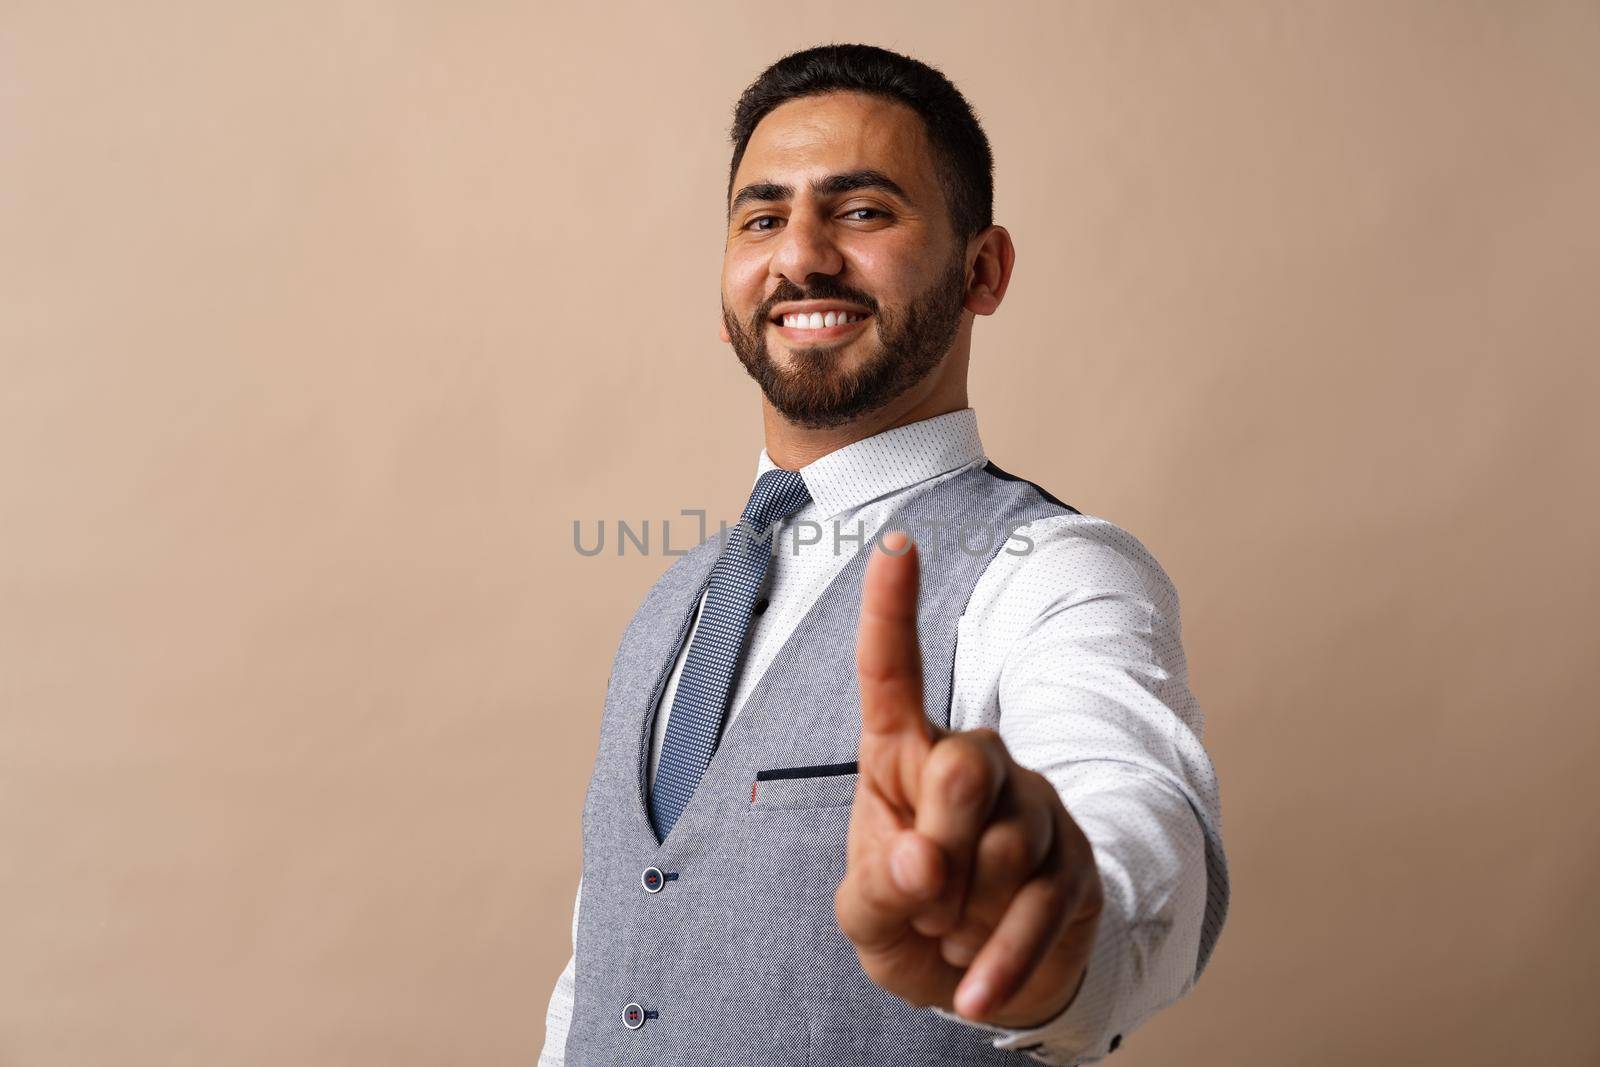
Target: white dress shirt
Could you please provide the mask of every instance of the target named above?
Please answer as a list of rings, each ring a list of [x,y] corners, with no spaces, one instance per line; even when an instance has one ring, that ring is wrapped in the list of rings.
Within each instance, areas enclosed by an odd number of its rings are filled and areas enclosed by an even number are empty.
[[[1163,569],[1134,537],[1109,521],[1082,513],[1031,523],[1020,532],[1034,543],[1027,552],[999,551],[981,575],[958,627],[952,686],[951,729],[994,728],[1018,763],[1047,776],[1092,845],[1106,896],[1093,951],[1079,994],[1063,1013],[1034,1029],[1014,1030],[979,1024],[938,1008],[927,1009],[992,1034],[995,1048],[1019,1050],[1039,1062],[1061,1065],[1093,1062],[1155,1011],[1179,998],[1192,987],[1207,889],[1202,830],[1187,797],[1196,797],[1221,824],[1215,773],[1201,743],[1204,716],[1188,686],[1176,591]],[[800,469],[813,500],[779,527],[765,611],[754,619],[744,667],[737,678],[727,715],[730,723],[792,631],[862,543],[851,538],[864,527],[865,545],[898,507],[938,482],[986,462],[973,409],[967,408],[883,432],[829,453]],[[576,958],[560,974],[549,1002],[541,1067],[561,1067],[572,1010]],[[680,650],[655,717],[648,774],[651,782],[692,631]],[[776,466],[763,448],[755,477]],[[581,900],[581,876],[572,921],[574,947]]]

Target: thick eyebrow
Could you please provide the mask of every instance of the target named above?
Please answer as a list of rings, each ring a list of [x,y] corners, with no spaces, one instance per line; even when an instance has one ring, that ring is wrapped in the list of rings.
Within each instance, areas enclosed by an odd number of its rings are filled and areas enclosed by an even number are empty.
[[[814,194],[820,197],[835,196],[861,189],[873,188],[882,190],[909,204],[910,199],[899,184],[882,172],[870,168],[832,175],[812,181],[811,188]],[[793,197],[794,189],[790,185],[771,182],[756,182],[741,188],[731,201],[728,214],[730,220],[739,207],[749,202],[775,202],[788,201]]]

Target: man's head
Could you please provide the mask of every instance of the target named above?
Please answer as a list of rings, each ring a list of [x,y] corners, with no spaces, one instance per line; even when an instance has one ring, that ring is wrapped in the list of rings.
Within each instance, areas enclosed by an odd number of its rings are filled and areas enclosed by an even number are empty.
[[[745,91],[735,109],[727,239],[722,280],[723,334],[776,411],[793,424],[814,428],[837,427],[910,395],[963,387],[972,313],[991,314],[1003,294],[1013,255],[1008,235],[992,223],[992,157],[986,137],[964,98],[941,73],[914,59],[868,45],[829,45],[789,55],[771,66]],[[827,326],[829,311],[848,319]]]

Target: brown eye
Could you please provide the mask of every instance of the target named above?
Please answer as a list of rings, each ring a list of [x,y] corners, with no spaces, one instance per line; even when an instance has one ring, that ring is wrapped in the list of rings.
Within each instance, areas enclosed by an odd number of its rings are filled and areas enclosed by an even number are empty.
[[[773,216],[759,216],[744,223],[744,229],[749,229],[759,222],[766,221],[779,221],[777,217]],[[761,228],[757,228],[756,232],[770,232],[770,229]]]

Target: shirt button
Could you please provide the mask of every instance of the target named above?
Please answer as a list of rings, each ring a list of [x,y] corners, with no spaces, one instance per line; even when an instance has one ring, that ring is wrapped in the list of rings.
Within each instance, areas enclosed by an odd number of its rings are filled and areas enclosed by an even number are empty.
[[[624,1025],[630,1029],[638,1029],[644,1025],[646,1013],[642,1006],[637,1003],[629,1003],[623,1010],[623,1017]]]
[[[642,873],[641,879],[643,887],[647,892],[656,893],[660,892],[664,885],[665,879],[663,873],[659,868],[652,866],[646,868]]]

